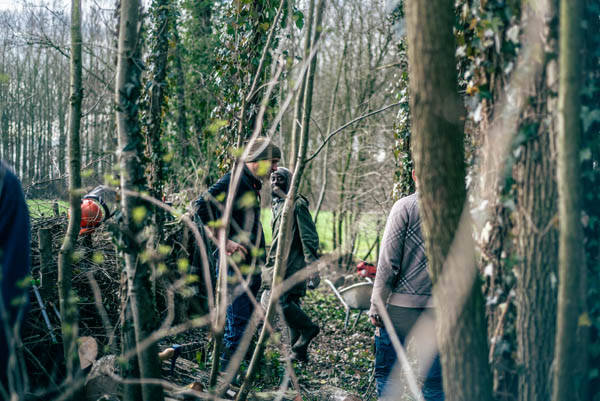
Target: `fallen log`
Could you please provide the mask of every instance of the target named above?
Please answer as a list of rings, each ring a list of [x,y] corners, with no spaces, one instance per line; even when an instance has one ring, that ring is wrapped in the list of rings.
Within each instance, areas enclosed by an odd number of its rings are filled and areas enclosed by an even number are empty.
[[[121,386],[119,382],[115,377],[119,371],[116,355],[107,355],[94,362],[90,372],[87,377],[84,386],[86,401],[96,401],[99,399],[112,399],[109,397],[117,397],[121,392]]]

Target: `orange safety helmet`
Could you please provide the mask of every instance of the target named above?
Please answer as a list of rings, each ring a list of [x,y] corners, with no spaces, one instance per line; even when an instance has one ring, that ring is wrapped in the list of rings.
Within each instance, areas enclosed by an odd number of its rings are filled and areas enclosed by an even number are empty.
[[[97,202],[92,199],[83,199],[81,206],[81,213],[82,211],[80,229],[79,235],[90,233],[96,228],[100,225],[104,218],[103,213],[103,208]]]

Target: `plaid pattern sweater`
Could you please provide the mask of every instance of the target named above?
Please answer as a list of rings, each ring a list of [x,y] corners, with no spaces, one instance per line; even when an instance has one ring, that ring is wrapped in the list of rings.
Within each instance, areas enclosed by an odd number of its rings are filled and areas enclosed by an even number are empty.
[[[418,206],[418,195],[415,193],[399,200],[395,203],[388,217],[382,240],[379,258],[369,314],[377,313],[377,305],[383,301],[383,307],[387,304],[401,307],[414,308],[424,308],[433,307],[432,284],[429,276],[423,238],[420,227],[421,223]]]

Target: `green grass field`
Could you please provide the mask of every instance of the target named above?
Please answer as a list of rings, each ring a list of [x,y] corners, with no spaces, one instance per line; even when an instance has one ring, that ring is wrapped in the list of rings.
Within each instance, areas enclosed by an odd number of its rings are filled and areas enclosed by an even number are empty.
[[[368,214],[363,214],[359,220],[355,225],[358,232],[354,254],[356,259],[361,259],[365,256],[377,237],[377,216],[370,213]],[[317,223],[317,230],[320,240],[320,248],[323,253],[331,252],[333,248],[333,229],[332,225],[333,213],[330,211],[320,211]],[[272,215],[271,208],[261,210],[261,220],[264,230],[267,244],[271,243],[272,236],[271,223]],[[367,260],[371,262],[375,261],[377,252],[374,248]]]
[[[27,203],[29,210],[30,216],[33,218],[49,217],[54,216],[53,205],[54,201],[42,199],[28,199]],[[66,213],[68,209],[68,203],[63,201],[58,201],[59,213],[61,214]]]

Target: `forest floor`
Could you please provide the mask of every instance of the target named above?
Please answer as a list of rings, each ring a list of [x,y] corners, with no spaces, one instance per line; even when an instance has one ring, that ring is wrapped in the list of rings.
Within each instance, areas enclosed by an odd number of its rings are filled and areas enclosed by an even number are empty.
[[[345,390],[350,394],[354,394],[364,401],[372,401],[376,399],[374,385],[372,379],[374,359],[373,348],[373,328],[364,312],[355,327],[351,327],[358,312],[351,314],[347,330],[344,328],[345,310],[328,285],[322,282],[321,286],[313,291],[309,291],[303,299],[303,308],[321,329],[320,333],[311,344],[309,351],[309,363],[293,363],[300,389],[300,393],[304,401],[315,401],[324,399],[320,396],[323,387],[330,386]],[[285,358],[281,348],[283,344],[289,354],[287,331],[278,320],[276,326],[280,335],[273,336],[275,340],[270,342],[255,381],[253,390],[260,392],[274,392],[280,387],[285,376]],[[203,350],[195,354],[194,366],[198,368],[197,375],[200,382],[205,381],[211,366],[204,361],[210,361],[210,355],[203,356]],[[192,332],[176,338],[165,339],[161,344],[161,348],[169,347],[170,341],[181,342],[190,341]],[[176,366],[174,380],[180,385],[188,385],[194,375],[176,375],[179,370]],[[170,362],[166,361],[162,372],[167,373]],[[194,359],[194,355],[188,356],[182,355],[189,359]],[[244,362],[240,371],[246,370]]]
[[[369,386],[374,366],[373,339],[373,327],[364,312],[356,326],[351,329],[356,313],[352,313],[347,329],[344,329],[345,309],[326,284],[318,289],[309,293],[305,299],[304,308],[307,312],[321,326],[321,332],[310,349],[311,360],[306,364],[301,364],[297,372],[300,385],[305,386],[307,395],[312,400],[319,400],[318,393],[320,388],[325,385],[329,385],[341,388],[359,396],[365,401],[376,398],[363,397],[368,389],[372,396],[374,392],[374,382]]]

